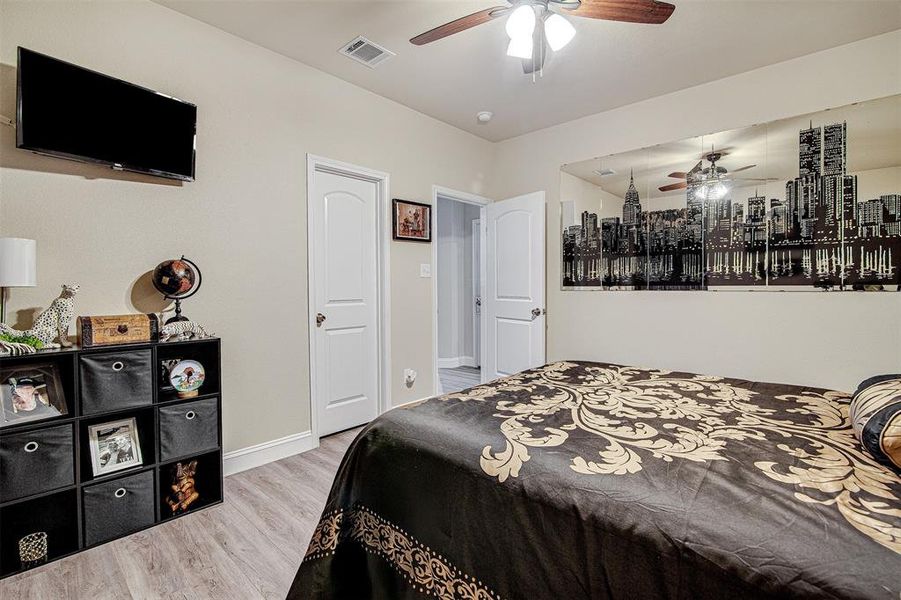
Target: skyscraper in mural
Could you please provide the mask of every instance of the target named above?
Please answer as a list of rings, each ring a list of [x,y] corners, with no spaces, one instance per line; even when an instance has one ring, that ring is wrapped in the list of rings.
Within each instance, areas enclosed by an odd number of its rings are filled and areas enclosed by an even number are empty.
[[[640,196],[634,181],[634,174],[630,172],[630,182],[623,198],[622,218],[616,217],[608,217],[601,220],[602,285],[607,288],[642,289],[646,287],[647,252],[646,247],[647,229],[641,206]]]
[[[580,224],[566,226],[563,231],[563,247],[562,282],[564,287],[599,287],[601,283],[601,228],[599,224],[597,214],[584,211],[580,218]]]
[[[836,175],[845,175],[846,167],[847,145],[846,141],[847,123],[843,122],[825,126],[823,134],[824,141],[823,162],[823,167],[822,174],[825,176]]]
[[[641,207],[639,194],[634,183],[634,173],[630,172],[630,183],[624,197],[622,224],[628,227],[638,224],[641,216]]]
[[[799,177],[811,176],[820,174],[821,152],[821,131],[820,127],[814,128],[811,121],[810,127],[805,130],[801,130],[799,136]]]

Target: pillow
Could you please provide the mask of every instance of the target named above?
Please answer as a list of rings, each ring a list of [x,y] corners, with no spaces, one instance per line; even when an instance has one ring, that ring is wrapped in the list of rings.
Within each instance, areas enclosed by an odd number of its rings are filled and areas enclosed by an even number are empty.
[[[850,406],[850,419],[855,432],[863,447],[879,462],[893,468],[901,474],[901,374],[876,376],[862,382],[852,398]]]

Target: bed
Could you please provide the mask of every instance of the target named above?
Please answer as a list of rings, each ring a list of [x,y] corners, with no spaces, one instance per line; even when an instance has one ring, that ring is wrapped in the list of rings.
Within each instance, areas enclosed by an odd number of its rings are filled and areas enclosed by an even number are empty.
[[[789,598],[898,598],[901,593],[901,476],[873,460],[861,447],[848,421],[848,394],[835,391],[590,362],[557,362],[494,382],[389,411],[362,430],[345,456],[288,598],[395,598],[528,599],[635,598],[650,599]]]

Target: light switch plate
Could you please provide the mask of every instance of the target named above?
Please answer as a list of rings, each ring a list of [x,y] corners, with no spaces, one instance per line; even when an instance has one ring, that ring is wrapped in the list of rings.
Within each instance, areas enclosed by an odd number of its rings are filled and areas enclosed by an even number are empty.
[[[420,278],[431,278],[431,265],[428,263],[422,263],[420,266]]]

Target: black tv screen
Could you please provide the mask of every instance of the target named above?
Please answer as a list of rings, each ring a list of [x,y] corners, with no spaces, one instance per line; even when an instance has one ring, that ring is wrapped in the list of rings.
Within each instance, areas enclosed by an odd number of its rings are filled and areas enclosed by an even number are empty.
[[[195,105],[20,47],[18,51],[17,122],[17,147],[48,155],[109,165],[116,169],[134,171],[187,181],[194,181],[196,113]]]

